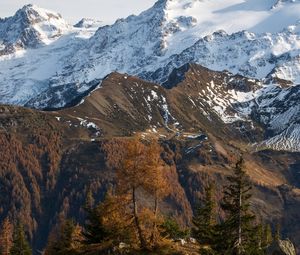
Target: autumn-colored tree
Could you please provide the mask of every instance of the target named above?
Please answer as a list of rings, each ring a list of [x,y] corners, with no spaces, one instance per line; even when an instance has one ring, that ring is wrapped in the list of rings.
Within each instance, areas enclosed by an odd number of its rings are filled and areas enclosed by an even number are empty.
[[[103,224],[110,239],[114,245],[118,244],[121,242],[130,243],[132,240],[135,244],[138,241],[135,236],[132,230],[132,227],[134,224],[132,216],[131,211],[128,210],[128,204],[130,200],[129,196],[125,194],[115,195],[108,193],[105,199],[102,204],[101,202],[100,209],[102,212]]]
[[[13,226],[10,221],[8,217],[6,218],[5,218],[1,225],[0,230],[0,254],[3,255],[8,255],[10,254],[10,250],[12,246],[13,240]]]
[[[130,194],[131,198],[132,208],[132,212],[135,225],[138,235],[139,240],[142,248],[147,248],[147,243],[143,234],[142,229],[141,222],[138,209],[137,194],[138,189],[148,185],[149,181],[147,174],[147,169],[143,163],[147,160],[147,155],[145,154],[146,148],[144,145],[137,140],[133,140],[126,143],[124,148],[125,152],[124,157],[120,159],[120,164],[117,168],[118,192],[125,194]]]
[[[159,204],[160,200],[167,196],[169,192],[169,188],[166,180],[166,176],[164,175],[166,168],[161,158],[161,154],[162,150],[160,146],[157,141],[152,140],[148,145],[146,149],[146,153],[148,157],[145,165],[149,180],[146,184],[145,189],[152,195],[154,200],[153,215],[153,225],[152,232],[150,238],[150,243],[153,247],[157,245],[160,237],[158,226],[162,221],[161,217],[159,217]]]
[[[158,208],[159,200],[167,194],[166,184],[164,174],[164,165],[160,156],[161,150],[159,145],[155,142],[151,140],[148,144],[144,144],[138,140],[138,138],[127,140],[123,140],[118,147],[110,145],[106,146],[108,164],[116,170],[116,177],[117,181],[116,190],[117,194],[124,194],[128,195],[134,225],[140,245],[142,249],[148,249],[156,244],[158,240],[158,229],[157,227],[159,207]],[[149,217],[149,210],[146,210],[145,206],[141,206],[138,202],[138,194],[142,193],[146,193],[152,197],[153,197],[154,203],[152,215],[152,227],[149,227],[149,220],[147,220],[147,228],[143,227],[142,215],[147,211]],[[116,144],[115,140],[112,144]],[[149,236],[149,228],[151,233]],[[148,233],[145,233],[145,228]]]

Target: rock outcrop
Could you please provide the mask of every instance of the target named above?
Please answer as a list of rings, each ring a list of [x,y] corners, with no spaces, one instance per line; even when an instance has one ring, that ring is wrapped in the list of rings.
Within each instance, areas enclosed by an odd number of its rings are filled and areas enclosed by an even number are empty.
[[[267,255],[296,255],[296,251],[294,246],[292,242],[288,239],[284,240],[282,240],[274,241],[273,243],[269,248],[267,252]]]

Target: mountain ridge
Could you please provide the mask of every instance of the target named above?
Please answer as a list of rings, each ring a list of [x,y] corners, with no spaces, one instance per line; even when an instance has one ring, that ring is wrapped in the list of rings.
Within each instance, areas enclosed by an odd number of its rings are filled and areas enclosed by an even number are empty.
[[[88,28],[83,27],[79,28],[70,27],[62,37],[48,45],[40,46],[34,51],[29,49],[0,57],[0,66],[2,70],[0,87],[1,103],[28,105],[30,101],[35,101],[33,107],[44,108],[44,102],[39,106],[36,99],[42,94],[48,97],[55,94],[50,91],[61,93],[61,103],[52,105],[49,97],[48,108],[63,107],[75,98],[69,97],[73,92],[75,97],[80,93],[89,90],[89,84],[94,84],[93,80],[100,80],[113,71],[135,75],[147,80],[162,83],[166,80],[172,70],[190,62],[195,62],[214,70],[222,71],[226,69],[233,73],[260,79],[266,78],[268,75],[298,83],[300,78],[299,45],[299,35],[298,22],[300,18],[296,11],[300,8],[299,2],[285,3],[274,10],[270,9],[274,1],[261,2],[257,0],[252,6],[248,1],[242,2],[238,0],[226,0],[221,4],[214,1],[158,1],[154,6],[138,15],[132,15],[124,19],[117,20],[113,25]],[[275,20],[281,20],[283,24],[277,24],[275,32],[269,24]],[[235,23],[237,27],[230,23],[233,17],[248,21]],[[16,74],[13,70],[18,67],[24,72]],[[203,50],[197,53],[197,45],[202,45]],[[260,19],[252,20],[253,13],[257,14]],[[233,66],[231,59],[232,54],[237,63]],[[261,31],[252,28],[256,26],[260,27]],[[51,56],[47,62],[45,56]],[[208,20],[216,23],[207,24]],[[251,32],[240,32],[247,29]],[[219,30],[227,30],[225,34]],[[62,95],[69,94],[68,98]],[[203,14],[204,9],[208,15]],[[237,46],[242,47],[241,52]]]
[[[100,23],[84,19],[73,26],[65,23],[61,16],[32,5],[26,6],[14,16],[0,21],[0,135],[0,202],[0,222],[7,216],[16,221],[22,220],[35,250],[42,250],[51,232],[60,218],[74,218],[81,226],[85,219],[84,204],[90,191],[99,203],[117,181],[112,170],[107,165],[104,147],[108,141],[117,143],[125,139],[140,138],[143,142],[154,138],[162,147],[162,158],[167,166],[167,182],[172,191],[159,205],[164,215],[176,217],[183,226],[189,226],[197,203],[203,196],[205,185],[216,182],[216,197],[220,198],[223,194],[222,186],[241,154],[245,160],[245,170],[253,186],[253,200],[250,208],[266,223],[281,223],[284,235],[288,236],[300,247],[299,217],[300,203],[300,179],[299,175],[300,159],[300,2],[291,0],[160,0],[150,8],[140,14],[117,20],[114,24],[104,26]],[[7,37],[6,26],[12,32],[12,36]],[[10,40],[1,42],[5,36]],[[14,25],[19,29],[13,30]]]
[[[255,142],[263,141],[266,135],[263,126],[253,118],[252,122],[243,120],[225,122],[221,119],[224,115],[219,113],[220,107],[225,106],[224,112],[231,118],[236,116],[238,108],[233,100],[235,96],[234,91],[249,93],[254,89],[259,91],[262,85],[256,81],[224,72],[218,72],[191,63],[186,67],[184,78],[169,89],[127,74],[112,73],[103,80],[101,87],[95,89],[76,106],[48,112],[14,106],[0,106],[0,157],[8,160],[0,161],[0,179],[5,196],[0,216],[4,218],[7,214],[14,219],[23,219],[27,231],[32,238],[33,248],[43,249],[49,233],[61,217],[70,217],[83,224],[83,207],[88,191],[92,191],[98,203],[115,181],[112,171],[106,167],[103,145],[112,139],[130,139],[135,135],[145,140],[157,138],[163,148],[162,156],[168,166],[168,183],[172,190],[171,195],[159,205],[165,215],[174,214],[183,225],[188,224],[197,201],[203,194],[203,188],[209,180],[223,184],[239,154],[244,154],[246,170],[254,187],[253,210],[267,221],[281,222],[284,227],[283,231],[299,246],[299,227],[297,223],[298,214],[292,213],[300,209],[300,199],[299,195],[300,181],[297,170],[300,162],[299,152],[277,151],[263,147],[255,147]],[[219,198],[223,192],[218,184],[217,192]],[[227,98],[227,92],[233,90],[232,98]],[[277,87],[278,93],[283,88]]]

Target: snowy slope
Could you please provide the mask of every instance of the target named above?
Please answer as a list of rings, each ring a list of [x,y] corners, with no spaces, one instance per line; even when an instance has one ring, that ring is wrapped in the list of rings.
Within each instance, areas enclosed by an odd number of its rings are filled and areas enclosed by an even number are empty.
[[[255,90],[242,92],[238,90],[229,90],[226,96],[222,96],[215,88],[221,87],[219,83],[212,86],[208,84],[209,89],[208,98],[208,102],[211,107],[225,123],[234,123],[241,120],[244,124],[251,123],[250,128],[254,130],[257,124],[261,125],[264,129],[264,141],[259,142],[254,146],[258,148],[271,148],[277,150],[300,151],[300,104],[299,100],[300,92],[300,85],[284,88],[275,84],[264,84],[258,83]]]
[[[300,151],[300,104],[299,100],[300,90],[300,85],[288,88],[281,88],[277,86],[272,86],[268,87],[266,92],[262,93],[255,101],[256,105],[253,105],[253,111],[261,123],[265,124],[270,135],[263,144],[269,147],[280,150]]]
[[[17,12],[15,16],[1,21],[0,30],[2,34],[12,31],[7,24],[18,24],[20,14],[25,12],[27,17],[38,16],[39,23],[29,22],[28,27],[35,28],[38,23],[38,29],[33,29],[38,36],[33,36],[31,40],[40,42],[29,44],[23,43],[21,49],[5,53],[0,59],[0,88],[1,102],[41,107],[62,107],[77,95],[89,89],[89,85],[115,71],[136,75],[149,80],[161,82],[165,81],[174,68],[189,62],[199,63],[214,70],[228,70],[233,73],[238,73],[255,78],[276,77],[290,80],[296,83],[300,82],[300,64],[299,55],[300,44],[299,35],[300,1],[256,0],[159,0],[154,6],[137,16],[133,16],[116,21],[114,25],[97,28],[92,21],[84,20],[76,24],[77,28],[67,25],[60,16],[35,6],[26,6]],[[4,42],[0,48],[10,44],[17,45],[18,39],[10,39],[11,43]],[[61,101],[51,101],[51,93]],[[19,32],[12,38],[23,38]],[[20,32],[28,29],[20,26]],[[53,33],[49,33],[49,27],[53,28]],[[38,102],[43,97],[43,103]],[[221,30],[226,32],[215,32]]]
[[[66,66],[55,80],[59,83],[60,79],[70,73],[67,78],[67,82],[80,81],[89,81],[97,78],[101,78],[113,71],[125,72],[156,81],[166,79],[169,73],[165,73],[160,79],[151,78],[150,73],[154,72],[158,67],[163,67],[174,60],[174,54],[178,54],[183,56],[178,64],[174,63],[169,71],[189,61],[196,62],[213,69],[218,70],[228,69],[229,71],[259,78],[263,78],[271,72],[277,65],[273,59],[291,51],[293,57],[298,56],[299,42],[298,31],[287,30],[282,34],[278,32],[283,30],[288,24],[296,27],[297,21],[300,17],[299,13],[292,15],[290,9],[300,11],[300,3],[286,4],[271,11],[274,1],[256,1],[254,6],[252,1],[220,1],[216,0],[204,1],[163,1],[156,2],[155,6],[138,16],[131,16],[126,19],[119,20],[113,25],[100,28],[93,37],[89,40],[88,45],[72,57],[72,63],[76,63],[75,67]],[[266,35],[247,33],[238,33],[232,36],[228,36],[214,45],[214,40],[207,37],[209,50],[203,53],[208,53],[212,56],[205,55],[204,59],[196,45],[201,43],[201,37],[221,28],[230,33],[245,29],[255,32],[274,32]],[[287,72],[278,69],[279,77],[288,78],[298,83],[298,65],[294,65],[298,58],[285,62]],[[283,21],[282,25],[275,26],[267,25],[263,22],[270,18]],[[231,50],[236,51],[235,58],[240,58],[235,66],[231,66]],[[261,71],[260,61],[271,62]],[[242,66],[252,61],[248,70]],[[205,16],[204,13],[209,13],[216,16]],[[72,73],[72,68],[81,71]],[[252,55],[248,57],[248,51],[253,51]],[[262,15],[261,19],[257,18],[257,14]],[[238,16],[240,22],[234,22]],[[251,71],[254,67],[260,71]],[[240,45],[236,46],[237,41],[241,41]],[[187,55],[186,48],[191,49]],[[206,23],[213,20],[214,24]],[[221,51],[223,57],[218,57]],[[227,45],[228,51],[224,50]]]
[[[290,3],[278,4],[278,8],[273,8],[275,0],[174,0],[176,1],[168,0],[166,6],[166,23],[169,24],[173,23],[178,26],[181,32],[167,38],[168,47],[173,50],[169,53],[172,53],[177,50],[177,53],[192,45],[200,38],[219,30],[223,30],[229,34],[244,30],[256,33],[276,33],[281,31],[285,28],[296,23],[300,18],[299,14],[300,10],[300,2],[294,1],[296,3]],[[178,20],[183,17],[191,17],[196,21],[190,29],[182,26]],[[178,45],[179,39],[181,43]]]
[[[101,21],[89,18],[84,18],[79,21],[79,22],[74,25],[74,27],[81,28],[98,28],[104,24]]]
[[[3,48],[0,52],[0,55],[11,53],[19,49],[30,47],[32,48],[36,47],[41,44],[48,44],[55,40],[65,33],[69,28],[68,24],[64,21],[60,15],[51,11],[46,10],[33,5],[25,5],[22,9],[18,10],[14,16],[4,19],[0,19],[0,41],[2,42]]]
[[[300,67],[299,63],[300,53],[300,35],[291,29],[278,33],[274,33],[256,34],[245,31],[234,33],[230,35],[223,31],[216,32],[199,40],[192,46],[180,53],[172,56],[165,61],[160,68],[153,73],[146,73],[142,75],[145,77],[149,76],[154,80],[162,83],[173,69],[188,62],[195,62],[214,70],[228,70],[234,73],[238,73],[248,77],[252,77],[260,79],[268,77],[275,77],[291,81],[295,83],[300,83]]]
[[[33,5],[26,5],[15,14],[15,16],[0,20],[0,36],[2,43],[2,51],[0,46],[0,87],[1,103],[7,103],[23,105],[29,100],[37,96],[43,91],[48,90],[50,86],[50,79],[58,73],[68,62],[69,57],[86,43],[84,42],[93,35],[99,26],[94,26],[86,28],[82,27],[75,28],[68,24],[62,18],[59,14],[43,9]]]
[[[196,109],[205,114],[210,121],[213,113],[216,113],[223,122],[231,126],[231,130],[235,130],[239,133],[243,133],[250,143],[253,138],[256,131],[263,136],[256,141],[254,148],[262,149],[271,148],[277,150],[300,151],[300,103],[299,99],[300,93],[300,85],[288,87],[283,87],[276,84],[264,84],[258,80],[250,79],[237,75],[233,75],[227,72],[213,72],[204,69],[196,65],[191,65],[188,76],[179,71],[183,68],[176,69],[176,73],[172,73],[173,77],[186,76],[178,80],[183,80],[188,87],[185,90],[185,94],[191,102],[191,110]],[[195,79],[190,77],[197,77],[202,79]],[[182,86],[182,83],[175,86]],[[193,88],[192,91],[188,88]]]

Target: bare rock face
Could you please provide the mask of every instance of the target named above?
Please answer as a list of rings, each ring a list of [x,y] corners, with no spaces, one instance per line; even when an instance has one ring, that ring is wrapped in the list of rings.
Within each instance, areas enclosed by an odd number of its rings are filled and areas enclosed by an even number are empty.
[[[29,4],[30,5],[25,5],[22,9],[18,10],[14,16],[3,19],[0,18],[0,55],[7,55],[13,53],[19,49],[36,48],[36,47],[49,44],[52,41],[58,38],[67,30],[69,25],[62,18],[60,14]]]
[[[79,92],[88,92],[95,79],[101,80],[114,71],[134,75],[151,82],[164,83],[175,68],[178,68],[187,63],[196,63],[216,71],[228,70],[232,73],[258,79],[272,79],[289,84],[300,84],[300,27],[299,22],[300,4],[299,0],[278,0],[279,10],[270,10],[271,6],[268,2],[278,2],[276,1],[257,1],[259,6],[255,8],[247,3],[230,7],[229,1],[221,1],[220,6],[201,0],[158,0],[154,6],[137,16],[132,15],[124,19],[120,19],[110,26],[91,19],[83,19],[74,26],[69,26],[59,14],[33,5],[26,5],[13,16],[0,20],[0,103],[24,105],[34,101],[34,107],[43,108],[46,102],[48,108],[61,107],[69,104]],[[278,25],[269,24],[271,19],[285,21]],[[258,11],[260,19],[253,19],[253,12]],[[40,93],[47,94],[48,102],[45,96],[41,97]],[[296,15],[288,15],[289,9]],[[238,19],[240,22],[231,22]]]
[[[281,6],[282,5],[286,3],[294,3],[298,1],[296,0],[277,0],[277,1],[272,7],[272,9],[274,9]]]
[[[74,27],[79,28],[87,28],[87,29],[91,28],[96,27],[96,28],[102,26],[103,24],[103,22],[102,21],[89,18],[82,18],[79,22],[74,25]]]
[[[294,246],[292,242],[288,239],[284,240],[280,240],[273,242],[273,243],[269,249],[268,248],[267,254],[270,255],[296,255],[296,251]]]

